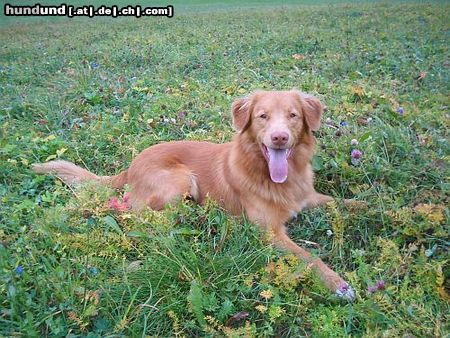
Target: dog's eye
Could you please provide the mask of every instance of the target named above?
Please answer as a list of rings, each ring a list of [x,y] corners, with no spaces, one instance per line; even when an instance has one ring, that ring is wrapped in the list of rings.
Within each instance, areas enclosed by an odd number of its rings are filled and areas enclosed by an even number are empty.
[[[265,113],[263,113],[259,115],[259,118],[266,119],[267,119],[267,114]]]
[[[293,113],[290,113],[289,116],[290,118],[294,118],[297,117],[297,114]]]

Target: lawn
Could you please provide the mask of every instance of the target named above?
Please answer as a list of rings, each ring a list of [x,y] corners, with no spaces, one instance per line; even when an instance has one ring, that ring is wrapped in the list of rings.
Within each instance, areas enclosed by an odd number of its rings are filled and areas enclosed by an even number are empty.
[[[4,20],[0,29],[0,336],[99,337],[139,336],[324,337],[442,337],[449,335],[450,270],[449,265],[449,87],[450,3],[442,1],[424,3],[319,1],[273,6],[267,0],[247,4],[199,1],[187,6],[176,0],[174,18],[108,19],[50,19]],[[34,175],[30,164],[57,158],[71,160],[101,175],[115,174],[126,168],[137,154],[148,146],[163,141],[185,139],[227,142],[233,135],[229,110],[233,100],[257,89],[289,89],[294,87],[319,96],[327,106],[317,138],[317,153],[313,161],[318,192],[365,201],[356,207],[334,204],[302,213],[288,225],[291,238],[325,260],[354,286],[358,295],[352,304],[331,296],[309,268],[287,253],[274,249],[258,228],[244,219],[230,217],[211,200],[202,207],[186,199],[160,213],[148,210],[140,213],[112,211],[107,202],[113,197],[122,198],[123,193],[87,184],[73,191],[53,177]],[[363,154],[356,162],[350,155],[356,148]]]

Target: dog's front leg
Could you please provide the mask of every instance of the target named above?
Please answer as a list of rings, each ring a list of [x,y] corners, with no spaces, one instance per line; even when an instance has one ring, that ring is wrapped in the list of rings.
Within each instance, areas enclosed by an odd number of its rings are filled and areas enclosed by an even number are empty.
[[[286,228],[283,224],[292,216],[287,212],[283,212],[279,210],[273,210],[268,206],[264,209],[258,208],[248,203],[245,209],[247,216],[251,221],[260,225],[267,231],[271,232],[271,240],[279,248],[287,250],[293,253],[303,261],[312,264],[313,268],[328,289],[335,293],[338,296],[350,300],[355,299],[355,293],[350,285],[335,272],[331,269],[318,257],[314,257],[306,250],[296,244],[286,233]]]
[[[303,211],[301,210],[317,207],[331,202],[335,200],[333,197],[319,193],[314,191],[314,193],[313,193],[306,198],[302,203],[298,211]]]
[[[348,283],[335,272],[326,265],[320,258],[312,256],[309,252],[292,241],[286,233],[286,229],[284,223],[288,220],[290,216],[288,212],[284,213],[279,211],[272,210],[268,207],[262,211],[260,208],[250,208],[246,208],[247,215],[251,221],[260,225],[267,231],[271,232],[271,241],[278,247],[290,251],[304,261],[311,264],[313,268],[328,289],[329,289],[337,295],[348,300],[353,300],[355,296],[355,293]]]
[[[313,268],[324,283],[326,287],[336,294],[338,296],[351,301],[355,298],[355,293],[351,286],[334,271],[327,266],[319,257],[312,256],[310,252],[302,248],[289,238],[289,237],[283,224],[277,227],[272,227],[273,232],[273,236],[272,240],[275,245],[280,248],[285,249],[295,254],[304,261],[312,265]]]
[[[314,192],[303,199],[301,201],[295,210],[291,210],[290,215],[290,220],[291,218],[295,218],[299,215],[298,214],[304,210],[320,206],[334,201],[335,199],[333,197],[326,195],[318,193],[314,191]]]
[[[352,199],[336,199],[330,196],[316,192],[310,195],[303,201],[300,206],[298,212],[302,211],[302,210],[316,207],[327,204],[334,201],[342,201],[343,205],[350,206],[361,207],[366,205],[365,202]]]

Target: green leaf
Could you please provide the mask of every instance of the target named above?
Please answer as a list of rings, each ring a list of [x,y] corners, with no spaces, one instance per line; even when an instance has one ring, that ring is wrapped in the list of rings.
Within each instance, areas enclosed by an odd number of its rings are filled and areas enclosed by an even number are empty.
[[[122,230],[116,221],[112,216],[108,215],[104,217],[103,220],[106,225],[117,233],[121,235],[123,235],[123,231]]]
[[[97,330],[101,331],[105,331],[111,328],[111,324],[106,318],[102,317],[98,317],[94,322],[94,325]]]
[[[7,291],[8,297],[12,297],[11,298],[15,296],[16,292],[16,288],[14,287],[13,283],[8,283],[8,289]]]
[[[185,228],[181,228],[179,229],[178,229],[171,231],[171,235],[200,235],[201,233],[201,231],[193,229]]]
[[[372,136],[371,132],[367,132],[360,137],[359,138],[359,142],[363,142],[372,138]]]
[[[312,167],[314,171],[319,171],[323,169],[324,168],[323,164],[323,160],[321,156],[317,155],[314,155],[311,164],[312,162]]]
[[[204,317],[203,308],[203,295],[201,285],[195,280],[191,281],[191,286],[187,299],[190,305],[192,311],[196,317],[198,322],[202,327],[206,327],[206,322]]]
[[[51,155],[49,155],[45,160],[44,162],[47,162],[51,160],[56,159],[57,155],[55,154]]]
[[[34,201],[33,201],[29,199],[26,199],[22,201],[22,202],[15,206],[15,209],[19,211],[25,210],[29,210],[33,209],[35,205]]]
[[[150,236],[146,233],[141,231],[131,231],[127,233],[128,238],[129,237],[138,238],[147,238]]]
[[[93,304],[92,304],[88,306],[84,312],[83,315],[87,317],[91,317],[95,315],[97,315],[98,311],[97,307]]]
[[[228,299],[227,299],[223,302],[218,314],[218,318],[219,320],[223,320],[225,319],[235,311],[233,302],[232,302]]]
[[[65,153],[68,149],[63,147],[58,150],[56,152],[57,157],[59,157]]]
[[[219,308],[217,297],[215,293],[214,292],[203,296],[203,306],[206,311],[210,311],[211,312],[217,310],[218,306]]]
[[[101,96],[95,93],[85,93],[84,95],[87,102],[92,105],[97,105],[102,103],[102,101],[103,101]]]
[[[330,159],[329,163],[333,168],[338,169],[339,167],[339,166],[335,160],[334,159]]]

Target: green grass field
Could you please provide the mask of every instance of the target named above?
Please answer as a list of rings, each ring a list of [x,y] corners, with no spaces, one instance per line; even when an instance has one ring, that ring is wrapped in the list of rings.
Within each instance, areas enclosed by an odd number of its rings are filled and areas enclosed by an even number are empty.
[[[364,2],[319,1],[319,5],[295,4],[273,6],[267,0],[248,4],[199,1],[190,6],[175,1],[175,18],[17,20],[1,17],[0,40],[0,336],[48,337],[172,337],[264,337],[448,337],[450,288],[448,207],[449,187],[449,3]],[[309,268],[290,255],[272,248],[257,227],[242,219],[230,217],[211,201],[202,207],[184,200],[162,212],[115,212],[108,207],[109,197],[123,194],[87,184],[74,192],[54,178],[32,174],[30,164],[58,158],[71,160],[99,174],[108,175],[124,170],[141,150],[160,141],[184,139],[227,141],[233,136],[229,109],[233,100],[256,89],[289,89],[295,87],[318,96],[328,105],[317,138],[317,154],[313,161],[318,192],[365,201],[367,205],[348,208],[340,203],[302,213],[288,225],[293,239],[324,259],[357,289],[357,299],[349,304],[330,295]],[[350,162],[353,148],[363,151],[359,164]]]

